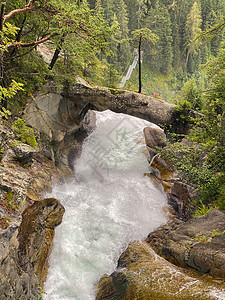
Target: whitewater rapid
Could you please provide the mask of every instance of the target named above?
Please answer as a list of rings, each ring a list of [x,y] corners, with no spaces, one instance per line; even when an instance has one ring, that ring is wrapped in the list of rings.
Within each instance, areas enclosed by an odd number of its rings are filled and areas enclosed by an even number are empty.
[[[55,186],[48,196],[58,198],[66,209],[62,224],[56,228],[53,251],[51,255],[48,276],[45,286],[44,300],[91,300],[95,299],[94,285],[103,273],[112,273],[116,267],[119,256],[125,249],[128,243],[137,239],[142,239],[167,220],[163,208],[166,204],[166,196],[162,189],[155,187],[149,178],[144,176],[144,172],[149,172],[147,159],[144,153],[146,147],[144,143],[143,128],[148,126],[156,128],[156,125],[141,119],[122,114],[117,114],[108,110],[103,112],[96,112],[96,127],[84,142],[81,155],[75,162],[73,178],[64,184]]]

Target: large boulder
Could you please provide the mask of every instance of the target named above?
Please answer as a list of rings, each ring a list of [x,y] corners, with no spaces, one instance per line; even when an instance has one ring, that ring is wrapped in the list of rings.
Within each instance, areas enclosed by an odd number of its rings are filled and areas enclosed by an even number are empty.
[[[19,246],[18,247],[18,263],[23,271],[31,276],[37,276],[38,281],[42,286],[45,281],[47,275],[48,263],[48,259],[51,252],[54,234],[54,229],[62,222],[62,218],[65,210],[63,206],[59,202],[59,201],[53,198],[50,198],[39,201],[36,201],[23,212],[22,216],[22,220],[21,224],[19,228],[18,237]]]
[[[165,225],[155,231],[148,236],[147,240],[157,253],[165,257],[166,259],[184,267],[186,266],[191,267],[202,273],[208,273],[213,276],[225,279],[225,246],[225,212],[213,209],[206,215],[197,217],[186,222],[178,221]]]
[[[96,287],[97,291],[96,300],[112,300],[121,299],[125,300],[136,299],[148,300],[152,299],[159,300],[202,299],[200,300],[221,299],[216,296],[225,296],[225,283],[222,281],[214,280],[208,276],[208,278],[187,270],[183,270],[180,268],[173,265],[155,253],[147,243],[143,242],[133,242],[135,243],[130,243],[125,251],[121,256],[119,260],[117,269],[110,275],[103,275]]]

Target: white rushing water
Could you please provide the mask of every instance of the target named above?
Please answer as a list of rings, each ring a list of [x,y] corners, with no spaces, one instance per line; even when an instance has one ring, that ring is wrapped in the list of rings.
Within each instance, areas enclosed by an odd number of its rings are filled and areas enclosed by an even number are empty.
[[[75,177],[65,184],[54,187],[51,195],[59,199],[66,209],[62,224],[56,228],[53,251],[51,255],[49,272],[45,288],[47,295],[43,296],[47,300],[83,300],[96,299],[93,287],[103,273],[112,273],[116,267],[118,258],[129,242],[138,239],[144,238],[150,232],[167,220],[162,208],[166,205],[166,197],[163,191],[155,187],[149,178],[143,175],[148,171],[148,163],[143,151],[145,147],[143,133],[143,128],[147,126],[157,126],[146,121],[127,115],[114,113],[110,111],[96,112],[96,127],[84,142],[81,155],[75,163]]]

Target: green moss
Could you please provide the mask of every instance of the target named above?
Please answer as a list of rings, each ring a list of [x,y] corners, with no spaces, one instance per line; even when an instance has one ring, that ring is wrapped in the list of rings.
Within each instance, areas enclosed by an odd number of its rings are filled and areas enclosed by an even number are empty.
[[[200,243],[210,242],[213,240],[211,239],[221,234],[218,229],[214,229],[213,231],[209,232],[205,235],[204,235],[201,233],[200,233],[196,235],[195,235],[194,239]]]
[[[12,148],[18,146],[18,141],[14,141],[10,143],[7,145]]]
[[[15,129],[21,142],[29,145],[34,148],[36,148],[38,145],[33,129],[28,127],[26,123],[23,119],[19,118],[14,122],[13,127],[14,130]]]
[[[126,93],[125,92],[125,90],[121,90],[109,88],[109,92],[110,90],[111,94],[115,95],[122,94]]]
[[[46,293],[40,285],[38,285],[37,288],[40,292],[41,293],[37,296],[39,297],[34,300],[43,300],[43,295],[41,294],[46,294]]]
[[[4,216],[3,218],[5,227],[7,228],[10,224],[11,219],[9,218],[11,217]]]
[[[14,192],[10,191],[8,191],[5,195],[5,199],[9,202],[11,202],[13,198],[14,194]]]
[[[18,206],[13,203],[12,201],[15,193],[11,191],[8,191],[5,195],[6,205],[10,208],[14,210],[14,211],[18,209]]]

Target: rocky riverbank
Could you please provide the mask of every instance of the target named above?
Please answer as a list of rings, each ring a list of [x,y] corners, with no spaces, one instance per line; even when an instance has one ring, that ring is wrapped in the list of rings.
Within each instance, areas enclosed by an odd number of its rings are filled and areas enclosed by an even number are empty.
[[[97,296],[97,300],[132,299],[205,299],[224,299],[225,295],[225,250],[224,246],[225,242],[225,212],[214,209],[210,211],[207,215],[191,219],[189,207],[192,199],[191,192],[191,187],[184,184],[177,177],[177,173],[171,162],[165,160],[157,153],[157,149],[168,146],[164,132],[157,129],[145,128],[144,131],[146,143],[149,153],[150,170],[151,174],[145,174],[157,181],[157,184],[163,184],[168,198],[168,203],[171,207],[173,214],[167,224],[163,225],[154,232],[149,234],[146,241],[137,241],[130,244],[119,259],[117,269],[110,275],[103,275],[96,286]]]
[[[189,299],[199,299],[204,300],[221,299],[225,294],[225,285],[224,280],[216,280],[207,275],[202,276],[191,270],[183,269],[174,265],[158,255],[154,251],[149,244],[143,241],[135,241],[137,242],[130,243],[125,251],[120,257],[117,268],[110,276],[106,275],[102,276],[96,287],[97,291],[96,300],[109,300],[122,299],[126,300],[135,299],[140,299],[147,300],[152,299],[156,300]]]
[[[0,128],[0,141],[1,145],[0,162],[0,281],[1,299],[34,299],[39,296],[41,287],[46,279],[48,264],[48,259],[51,251],[54,234],[54,229],[62,220],[64,209],[56,199],[43,199],[44,193],[50,189],[53,182],[63,180],[64,177],[71,176],[74,157],[79,154],[81,143],[86,135],[86,127],[85,122],[93,122],[87,119],[81,124],[82,119],[89,108],[102,110],[107,109],[130,114],[158,124],[168,125],[173,123],[175,116],[174,106],[161,100],[127,91],[97,88],[92,88],[84,84],[78,83],[68,90],[57,91],[54,86],[48,85],[36,95],[31,97],[24,114],[28,124],[36,130],[36,136],[39,141],[39,147],[35,149],[19,140],[15,133],[5,121],[1,121]],[[98,294],[97,299],[129,299],[134,296],[143,299],[187,299],[196,295],[201,299],[216,299],[212,292],[224,293],[224,280],[217,281],[202,277],[196,273],[191,279],[187,279],[187,274],[156,254],[153,249],[160,255],[175,264],[185,267],[191,267],[200,272],[224,279],[225,259],[224,246],[224,213],[214,210],[207,216],[185,222],[190,217],[188,206],[191,200],[191,190],[189,186],[182,184],[177,177],[177,172],[169,162],[164,160],[158,155],[157,148],[167,146],[166,136],[161,129],[153,130],[146,128],[145,133],[151,167],[148,176],[154,178],[158,184],[163,184],[168,196],[168,203],[172,206],[175,217],[170,222],[149,235],[146,241],[131,243],[120,259],[117,270],[110,276],[103,276],[98,286]],[[157,278],[174,281],[168,290]],[[165,270],[173,270],[165,274]],[[186,283],[188,287],[182,288]]]
[[[39,296],[41,287],[45,281],[48,267],[48,258],[51,252],[54,234],[54,228],[61,223],[64,209],[60,203],[55,199],[43,199],[43,194],[51,188],[52,180],[59,180],[66,174],[55,166],[54,162],[43,155],[43,150],[40,142],[39,149],[35,149],[19,141],[16,137],[16,133],[9,126],[7,122],[1,121],[0,128],[1,154],[0,167],[0,249],[0,283],[1,299],[34,299]]]

